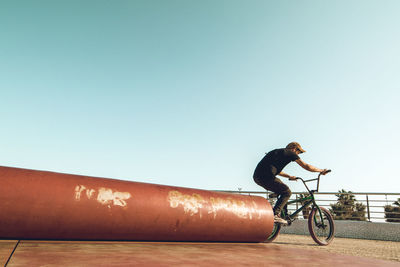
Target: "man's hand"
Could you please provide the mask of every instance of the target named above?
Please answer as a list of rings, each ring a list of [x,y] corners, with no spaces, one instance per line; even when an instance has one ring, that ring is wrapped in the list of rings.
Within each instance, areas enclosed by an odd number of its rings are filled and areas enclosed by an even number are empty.
[[[282,170],[278,175],[288,178],[290,180],[296,180],[296,177],[294,176],[292,176],[283,172]]]
[[[323,169],[320,173],[323,175],[327,174],[327,173],[331,171],[328,169]]]

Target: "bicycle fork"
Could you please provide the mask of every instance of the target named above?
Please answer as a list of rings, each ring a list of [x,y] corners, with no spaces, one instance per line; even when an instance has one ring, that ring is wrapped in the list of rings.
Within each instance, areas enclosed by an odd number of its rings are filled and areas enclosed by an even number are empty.
[[[319,206],[314,203],[313,208],[314,209],[316,207],[318,211],[318,213],[320,217],[320,221],[318,224],[317,217],[318,216],[314,216],[313,220],[314,220],[315,225],[318,227],[322,227],[324,229],[326,227],[324,221],[323,214],[320,208],[319,207]]]

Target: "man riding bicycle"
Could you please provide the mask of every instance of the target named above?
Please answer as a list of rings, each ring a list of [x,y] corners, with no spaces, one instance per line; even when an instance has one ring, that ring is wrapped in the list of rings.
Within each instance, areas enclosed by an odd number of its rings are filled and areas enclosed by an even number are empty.
[[[273,209],[274,211],[274,221],[278,223],[287,224],[287,221],[280,217],[281,211],[291,196],[291,192],[288,186],[275,176],[277,175],[288,178],[291,180],[296,180],[296,177],[287,174],[282,171],[286,165],[295,160],[302,168],[311,172],[319,172],[324,175],[327,173],[328,169],[320,169],[313,166],[302,161],[298,155],[306,151],[296,142],[291,142],[284,148],[276,149],[268,152],[258,164],[253,175],[254,181],[263,188],[278,194],[278,199]]]

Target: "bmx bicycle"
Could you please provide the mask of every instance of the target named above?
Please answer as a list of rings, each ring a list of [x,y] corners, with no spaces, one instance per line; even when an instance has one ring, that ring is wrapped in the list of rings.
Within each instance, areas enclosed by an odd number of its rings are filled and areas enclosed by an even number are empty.
[[[335,230],[333,218],[329,211],[325,208],[318,206],[315,200],[314,193],[319,191],[319,184],[321,173],[319,173],[318,178],[306,180],[296,176],[296,180],[301,180],[307,190],[309,195],[295,200],[288,201],[281,213],[281,217],[288,221],[287,227],[291,225],[293,221],[297,219],[297,215],[305,208],[311,206],[311,211],[308,218],[308,228],[311,236],[316,243],[322,246],[328,245],[334,238],[334,232]],[[274,223],[273,231],[272,231],[271,235],[267,238],[266,242],[271,242],[276,239],[283,225],[279,223]],[[294,203],[303,203],[300,208],[291,213],[288,212],[287,206]],[[310,190],[307,183],[312,181],[317,181],[317,190]],[[277,195],[273,193],[269,197],[276,197]],[[332,170],[329,170],[325,173],[328,173]]]

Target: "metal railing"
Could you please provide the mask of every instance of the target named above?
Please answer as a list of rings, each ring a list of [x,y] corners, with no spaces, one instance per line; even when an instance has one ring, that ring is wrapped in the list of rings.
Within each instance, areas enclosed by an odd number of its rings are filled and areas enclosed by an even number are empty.
[[[365,207],[364,212],[360,212],[361,216],[354,216],[346,217],[345,220],[351,220],[377,222],[400,222],[400,206],[392,204],[400,198],[400,193],[386,193],[364,192],[353,192],[349,193],[331,192],[315,192],[314,194],[318,205],[327,208],[332,212],[332,204],[337,204],[339,195],[353,195],[355,198],[355,203],[360,203]],[[265,191],[245,191],[239,190],[237,191],[219,191],[222,192],[242,194],[263,196],[272,202],[275,200],[268,197],[273,192]],[[307,192],[292,192],[290,200],[299,199],[301,194],[307,194]],[[288,211],[295,211],[301,204],[297,202],[288,206]],[[349,211],[337,211],[333,214],[336,219],[340,219],[340,213],[349,214]],[[348,206],[342,205],[348,209],[354,208],[353,204]]]

